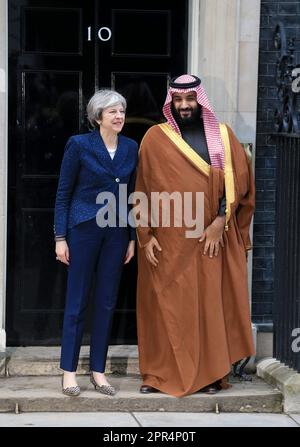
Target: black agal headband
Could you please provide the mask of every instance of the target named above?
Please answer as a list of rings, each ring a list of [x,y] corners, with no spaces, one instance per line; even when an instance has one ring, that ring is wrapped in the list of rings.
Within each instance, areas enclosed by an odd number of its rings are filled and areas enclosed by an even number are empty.
[[[180,89],[187,89],[199,86],[201,84],[201,80],[197,76],[191,75],[195,80],[196,81],[185,83],[176,83],[176,79],[178,79],[178,76],[171,79],[169,85],[171,88]]]

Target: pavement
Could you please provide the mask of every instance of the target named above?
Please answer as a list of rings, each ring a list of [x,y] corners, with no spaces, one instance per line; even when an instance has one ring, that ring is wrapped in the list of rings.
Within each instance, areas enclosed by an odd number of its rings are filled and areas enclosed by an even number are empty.
[[[83,412],[79,413],[67,412],[62,413],[60,412],[39,412],[35,413],[22,413],[18,414],[6,413],[0,414],[0,427],[107,427],[205,427],[289,427],[300,428],[300,414],[289,414],[255,413],[246,414],[236,413],[221,413],[217,414],[213,413],[179,412]]]

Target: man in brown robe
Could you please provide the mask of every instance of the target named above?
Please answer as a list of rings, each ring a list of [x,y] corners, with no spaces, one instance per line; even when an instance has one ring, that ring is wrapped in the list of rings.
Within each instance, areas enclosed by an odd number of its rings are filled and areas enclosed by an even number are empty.
[[[189,75],[184,75],[172,80],[163,111],[168,122],[150,127],[141,143],[139,164],[136,183],[136,191],[145,193],[151,203],[151,192],[181,192],[191,192],[194,199],[197,192],[204,192],[204,231],[200,237],[186,237],[187,228],[184,222],[181,226],[172,225],[174,210],[171,206],[171,227],[151,225],[150,213],[147,225],[137,227],[138,245],[137,317],[138,329],[139,362],[143,383],[140,392],[160,391],[178,397],[194,393],[213,384],[225,384],[225,378],[230,373],[232,364],[254,354],[247,284],[247,250],[251,249],[249,228],[254,209],[254,185],[251,164],[244,150],[229,127],[218,123],[198,77]],[[195,213],[196,205],[193,200],[192,208]]]

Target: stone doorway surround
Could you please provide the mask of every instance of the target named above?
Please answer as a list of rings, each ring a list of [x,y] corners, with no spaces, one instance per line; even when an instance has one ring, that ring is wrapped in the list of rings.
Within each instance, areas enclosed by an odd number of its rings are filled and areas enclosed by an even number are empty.
[[[188,71],[200,75],[219,120],[227,122],[242,142],[255,144],[258,64],[259,31],[260,19],[260,0],[194,0],[190,0],[189,22]],[[2,37],[0,44],[0,251],[1,255],[0,266],[0,349],[4,350],[6,346],[5,319],[6,283],[6,236],[7,180],[7,58],[7,0],[0,0],[0,30]],[[251,292],[251,267],[249,267],[249,287]],[[251,255],[249,261],[249,266],[253,265]]]
[[[189,17],[188,68],[189,72],[199,75],[206,90],[210,102],[219,120],[228,123],[241,143],[252,143],[253,172],[255,168],[256,115],[257,111],[258,77],[259,38],[260,26],[260,10],[261,0],[200,0],[190,0],[189,9]],[[250,250],[248,261],[249,293],[251,297],[252,273],[252,254]]]
[[[6,285],[6,233],[7,201],[7,116],[7,38],[8,34],[7,19],[7,0],[0,0],[0,32],[2,37],[0,41],[0,350],[5,349],[6,345],[5,320]]]

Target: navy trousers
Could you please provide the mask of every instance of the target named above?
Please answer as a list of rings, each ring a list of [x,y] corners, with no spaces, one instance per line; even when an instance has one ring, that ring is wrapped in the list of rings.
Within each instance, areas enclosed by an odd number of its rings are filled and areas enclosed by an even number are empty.
[[[94,309],[90,347],[90,371],[104,372],[113,313],[116,303],[120,279],[129,240],[128,228],[117,227],[113,228],[109,227],[101,228],[97,226],[96,218],[75,226],[68,233],[67,238],[70,254],[70,264],[68,268],[68,277],[66,303],[64,317],[60,367],[67,371],[76,371],[77,367],[83,332],[85,311],[88,303],[89,293],[94,273],[96,275],[96,282],[94,300]]]

